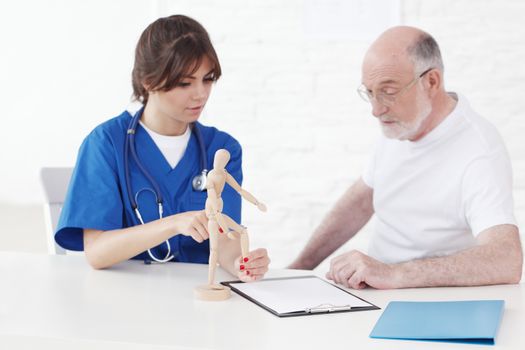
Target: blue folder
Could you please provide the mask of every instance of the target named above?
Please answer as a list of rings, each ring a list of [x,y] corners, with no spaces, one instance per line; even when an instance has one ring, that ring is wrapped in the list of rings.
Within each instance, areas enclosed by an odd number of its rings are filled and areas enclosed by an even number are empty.
[[[404,302],[396,301],[390,302],[377,322],[370,335],[371,338],[381,338],[415,340],[454,342],[493,345],[504,310],[504,300],[474,300],[472,301],[422,302]]]

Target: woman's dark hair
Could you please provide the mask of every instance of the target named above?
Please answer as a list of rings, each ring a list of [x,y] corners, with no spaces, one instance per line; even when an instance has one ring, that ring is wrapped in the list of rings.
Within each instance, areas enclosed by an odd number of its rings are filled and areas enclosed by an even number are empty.
[[[168,91],[177,86],[184,76],[190,75],[197,71],[201,64],[203,59],[207,58],[210,62],[212,67],[212,79],[217,80],[221,75],[221,67],[216,53],[211,43],[208,33],[201,24],[191,18],[181,15],[175,15],[158,19],[147,27],[141,35],[135,50],[135,60],[132,75],[133,97],[146,105],[148,98],[148,91]]]

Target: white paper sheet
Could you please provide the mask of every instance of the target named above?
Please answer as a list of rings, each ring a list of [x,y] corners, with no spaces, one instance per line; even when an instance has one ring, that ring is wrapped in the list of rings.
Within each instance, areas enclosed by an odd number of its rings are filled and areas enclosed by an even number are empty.
[[[317,277],[308,277],[306,278],[276,279],[264,280],[252,283],[240,283],[232,285],[237,289],[251,298],[281,314],[293,312],[304,311],[310,308],[315,308],[321,305],[331,305],[335,307],[350,306],[353,308],[358,307],[370,307],[372,305],[336,287]]]

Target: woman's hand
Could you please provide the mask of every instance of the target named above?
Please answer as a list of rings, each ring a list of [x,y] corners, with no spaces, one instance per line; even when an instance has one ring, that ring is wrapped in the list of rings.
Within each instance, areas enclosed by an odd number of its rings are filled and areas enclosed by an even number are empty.
[[[181,234],[186,236],[190,236],[196,241],[200,243],[209,238],[209,234],[207,226],[208,224],[208,217],[207,219],[204,209],[199,211],[189,211],[177,214],[172,216],[175,222],[175,229],[177,234]]]
[[[241,256],[236,259],[235,258],[234,267],[237,272],[237,276],[241,281],[245,282],[249,282],[258,280],[262,279],[264,275],[268,270],[268,266],[271,261],[268,255],[267,250],[263,248],[260,248],[253,251],[249,252],[247,257],[244,258]]]

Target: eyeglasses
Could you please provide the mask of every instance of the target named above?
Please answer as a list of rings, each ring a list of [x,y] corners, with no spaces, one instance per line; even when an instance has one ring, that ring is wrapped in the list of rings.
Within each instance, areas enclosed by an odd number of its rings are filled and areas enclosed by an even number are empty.
[[[377,103],[378,103],[387,107],[392,107],[395,103],[398,97],[402,96],[405,92],[409,90],[416,82],[426,74],[434,68],[429,68],[422,73],[416,77],[408,84],[402,89],[395,93],[387,94],[389,93],[380,92],[375,94],[371,91],[366,88],[363,84],[357,89],[359,96],[365,101],[371,103],[375,99]]]

